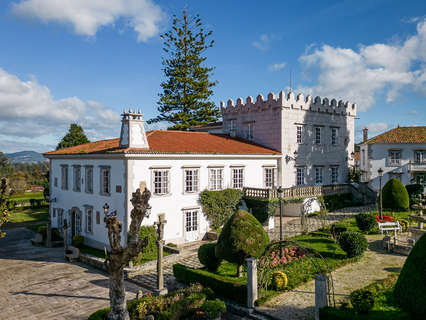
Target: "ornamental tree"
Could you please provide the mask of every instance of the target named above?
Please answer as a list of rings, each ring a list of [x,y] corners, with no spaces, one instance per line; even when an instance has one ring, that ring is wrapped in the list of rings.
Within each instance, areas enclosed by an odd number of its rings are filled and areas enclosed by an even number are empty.
[[[210,81],[209,77],[214,68],[203,65],[206,59],[203,53],[214,45],[214,40],[207,40],[211,35],[213,31],[205,31],[199,15],[191,16],[184,10],[181,19],[174,15],[172,29],[160,36],[164,41],[164,51],[167,56],[162,58],[163,69],[166,79],[161,85],[163,92],[159,94],[158,109],[160,115],[148,121],[148,123],[154,123],[162,121],[166,121],[174,124],[167,129],[180,130],[188,130],[191,126],[207,124],[218,120],[220,115],[219,110],[210,99],[213,93],[212,88],[216,85],[215,81]]]
[[[405,187],[400,180],[393,178],[387,182],[383,188],[382,193],[382,200],[383,208],[400,211],[406,211],[409,206],[409,198],[408,193]]]
[[[68,133],[64,136],[57,146],[56,149],[57,150],[61,149],[75,146],[83,144],[88,143],[90,142],[86,136],[84,132],[82,127],[75,123],[71,123]]]
[[[223,259],[233,263],[237,264],[237,275],[239,278],[242,274],[242,266],[245,262],[245,259],[249,257],[254,257],[259,258],[264,252],[266,247],[269,243],[269,237],[258,220],[253,215],[246,211],[242,210],[239,210],[233,214],[225,224],[219,237],[216,247],[216,255],[219,259]]]

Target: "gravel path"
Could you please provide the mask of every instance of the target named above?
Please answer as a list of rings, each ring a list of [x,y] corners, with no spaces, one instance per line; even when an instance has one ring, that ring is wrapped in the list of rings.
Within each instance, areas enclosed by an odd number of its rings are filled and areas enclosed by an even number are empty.
[[[332,273],[334,286],[336,305],[340,301],[345,298],[353,291],[363,287],[377,280],[385,278],[390,274],[394,272],[399,272],[406,260],[406,256],[387,253],[379,248],[379,240],[384,236],[378,235],[367,236],[369,243],[369,248],[361,260],[355,263],[344,266],[336,270]],[[314,319],[314,313],[315,298],[314,291],[314,280],[299,287],[292,291],[286,292],[270,300],[264,305],[258,308],[260,310],[277,318],[287,320]]]

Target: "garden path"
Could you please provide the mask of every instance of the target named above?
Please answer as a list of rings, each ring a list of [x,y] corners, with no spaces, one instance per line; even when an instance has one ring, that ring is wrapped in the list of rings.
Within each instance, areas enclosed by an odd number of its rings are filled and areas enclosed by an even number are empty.
[[[406,256],[388,253],[384,251],[380,248],[380,241],[383,235],[369,235],[367,238],[369,242],[369,248],[360,261],[342,267],[334,271],[332,274],[334,286],[335,299],[337,304],[349,295],[353,291],[363,287],[377,280],[385,278],[390,274],[394,272],[399,272],[406,260]],[[293,290],[282,294],[270,300],[265,304],[257,308],[261,312],[282,320],[291,320],[314,319],[315,296],[314,291],[314,281],[309,282],[300,286]]]

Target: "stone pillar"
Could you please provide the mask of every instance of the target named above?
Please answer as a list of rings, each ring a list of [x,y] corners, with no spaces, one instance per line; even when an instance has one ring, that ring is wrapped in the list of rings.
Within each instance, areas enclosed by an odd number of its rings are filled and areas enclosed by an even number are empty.
[[[247,304],[248,308],[254,308],[254,304],[258,297],[258,290],[257,269],[257,259],[251,257],[246,259],[247,265]]]
[[[156,295],[163,295],[167,294],[168,290],[164,286],[163,265],[162,267],[163,259],[163,252],[164,242],[163,238],[164,232],[164,227],[167,221],[165,220],[164,215],[165,214],[160,214],[159,217],[159,221],[154,223],[157,227],[157,234],[158,240],[156,241],[157,247],[157,287],[154,291],[155,296]]]
[[[328,306],[328,301],[327,297],[328,289],[328,277],[323,275],[317,275],[314,277],[315,281],[315,320],[319,320],[319,310],[320,308]]]

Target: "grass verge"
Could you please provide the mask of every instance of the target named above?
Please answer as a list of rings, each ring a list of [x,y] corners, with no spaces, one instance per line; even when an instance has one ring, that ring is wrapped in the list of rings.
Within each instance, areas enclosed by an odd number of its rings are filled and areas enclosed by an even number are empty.
[[[26,207],[24,208],[17,208],[13,210],[10,212],[9,221],[11,223],[25,222],[42,221],[47,221],[48,217],[49,207],[31,208]]]

